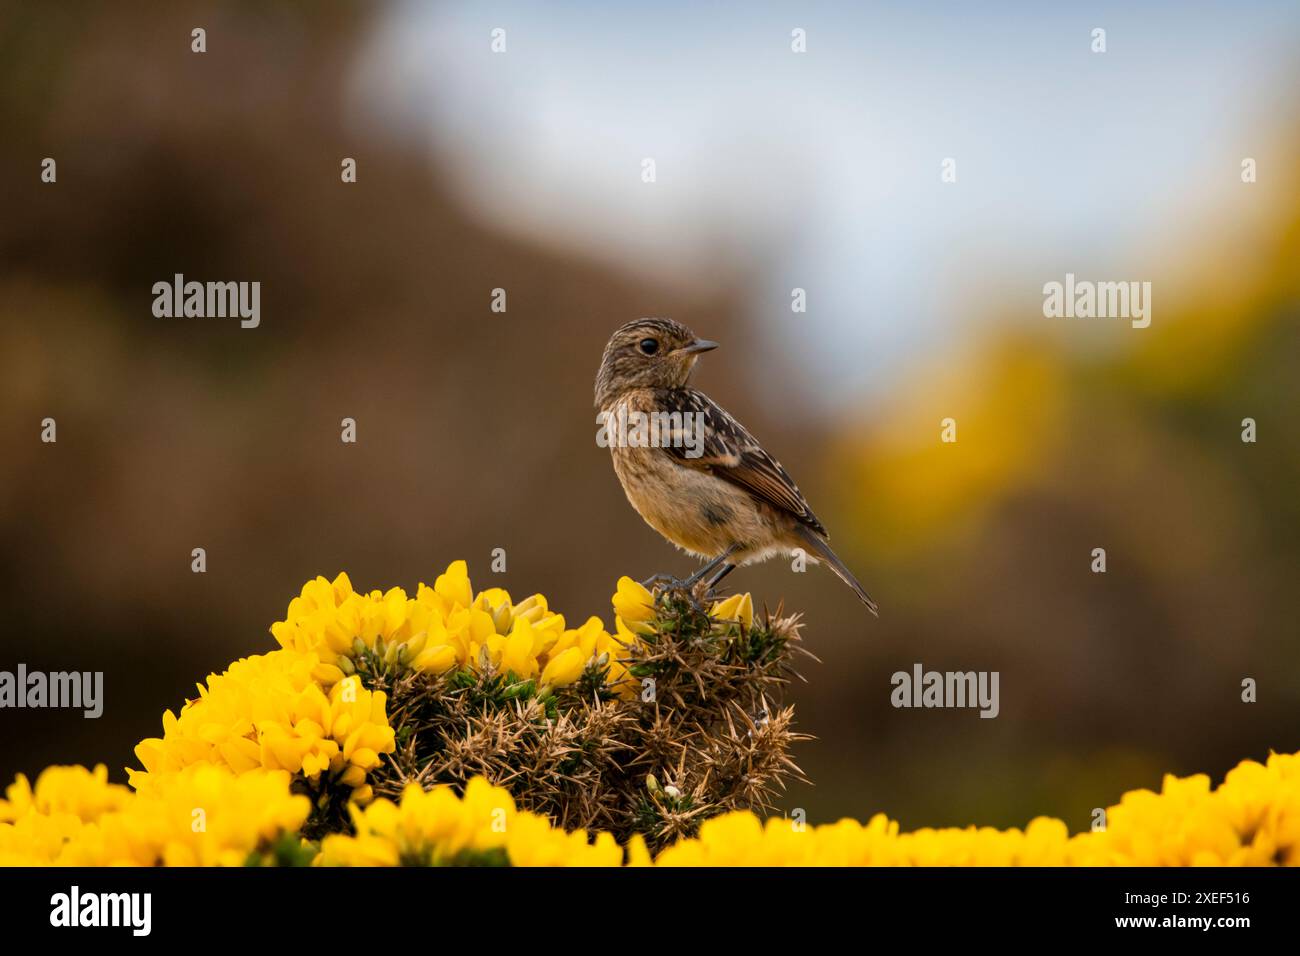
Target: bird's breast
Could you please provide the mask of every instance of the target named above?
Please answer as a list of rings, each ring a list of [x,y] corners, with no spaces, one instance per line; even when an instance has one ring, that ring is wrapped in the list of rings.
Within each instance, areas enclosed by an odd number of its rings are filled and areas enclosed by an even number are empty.
[[[658,448],[611,448],[615,471],[632,506],[650,526],[676,545],[696,555],[711,557],[755,534],[759,518],[755,504],[747,494],[706,471],[677,464],[669,454]]]

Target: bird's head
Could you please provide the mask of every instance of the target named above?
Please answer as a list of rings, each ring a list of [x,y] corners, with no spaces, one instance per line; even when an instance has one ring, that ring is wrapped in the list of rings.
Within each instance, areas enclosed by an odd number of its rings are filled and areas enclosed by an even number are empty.
[[[596,381],[595,395],[597,408],[603,408],[628,389],[643,388],[679,389],[685,386],[699,354],[717,348],[717,343],[697,338],[692,331],[679,323],[666,319],[649,318],[633,321],[619,328],[612,336],[606,346]]]

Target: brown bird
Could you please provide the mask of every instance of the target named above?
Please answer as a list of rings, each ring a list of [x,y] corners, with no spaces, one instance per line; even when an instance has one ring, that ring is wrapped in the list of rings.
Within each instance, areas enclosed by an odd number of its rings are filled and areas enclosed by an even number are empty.
[[[706,395],[686,385],[699,355],[718,347],[675,321],[643,318],[616,330],[607,344],[595,383],[595,403],[617,474],[630,503],[650,526],[679,548],[709,561],[681,585],[691,588],[711,574],[704,586],[707,593],[735,568],[800,548],[815,561],[822,558],[875,615],[878,606],[829,546],[827,532],[785,469],[744,427]]]

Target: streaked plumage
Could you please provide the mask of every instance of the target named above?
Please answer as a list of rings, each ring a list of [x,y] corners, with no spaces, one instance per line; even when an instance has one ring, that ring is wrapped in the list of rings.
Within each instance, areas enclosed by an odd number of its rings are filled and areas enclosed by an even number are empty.
[[[692,458],[685,447],[611,447],[614,466],[629,501],[648,524],[680,548],[723,566],[715,582],[732,568],[798,549],[826,561],[874,614],[875,603],[830,548],[826,530],[784,467],[733,417],[704,394],[686,385],[699,353],[715,346],[699,340],[690,329],[668,319],[642,319],[623,326],[609,340],[596,381],[596,405],[602,412],[689,413],[703,420],[703,454]],[[657,344],[651,354],[645,353],[651,339]]]

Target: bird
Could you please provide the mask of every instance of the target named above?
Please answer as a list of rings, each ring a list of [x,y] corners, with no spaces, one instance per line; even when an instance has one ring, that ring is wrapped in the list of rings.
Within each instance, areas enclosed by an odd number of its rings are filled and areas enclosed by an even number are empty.
[[[877,617],[879,607],[829,545],[829,534],[787,471],[742,424],[704,393],[687,385],[699,356],[718,347],[678,322],[662,318],[642,318],[623,325],[607,341],[595,382],[595,405],[602,428],[597,441],[610,447],[614,469],[630,504],[649,525],[672,544],[707,563],[678,585],[710,593],[734,568],[800,549],[814,563],[823,560]],[[657,430],[645,427],[647,422],[659,423]],[[664,574],[651,579],[676,580]]]

